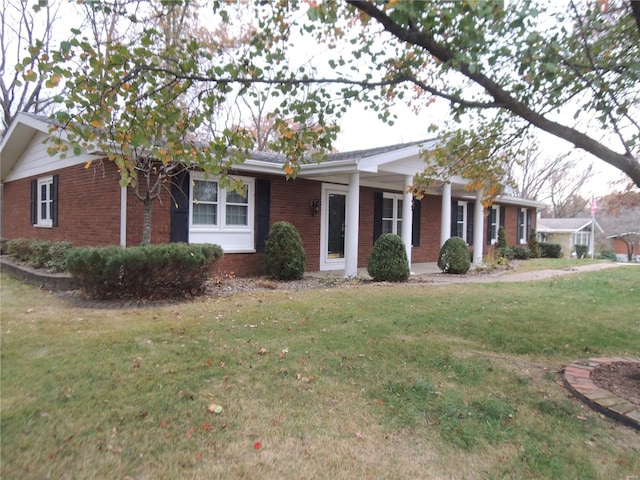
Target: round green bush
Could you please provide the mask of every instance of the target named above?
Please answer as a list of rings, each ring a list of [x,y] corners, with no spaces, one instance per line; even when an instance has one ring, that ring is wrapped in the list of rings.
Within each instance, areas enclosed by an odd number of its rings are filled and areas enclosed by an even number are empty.
[[[370,257],[368,263],[368,274],[376,281],[404,282],[408,280],[410,273],[408,261],[404,244],[400,236],[388,233],[381,235],[375,243]]]
[[[443,273],[464,274],[469,270],[471,263],[469,257],[469,249],[465,241],[459,237],[450,237],[444,244],[440,250],[438,261],[438,266]]]
[[[296,228],[292,224],[282,221],[273,224],[270,229],[265,245],[265,266],[267,274],[279,280],[290,280],[299,279],[303,277],[306,267],[306,256],[300,235]]]

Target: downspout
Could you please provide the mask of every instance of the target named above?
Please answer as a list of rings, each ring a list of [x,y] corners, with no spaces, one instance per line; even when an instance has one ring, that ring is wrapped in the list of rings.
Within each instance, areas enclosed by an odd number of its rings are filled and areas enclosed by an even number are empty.
[[[120,246],[124,248],[126,245],[126,240],[127,212],[127,187],[121,187],[120,198],[121,202],[120,209]]]

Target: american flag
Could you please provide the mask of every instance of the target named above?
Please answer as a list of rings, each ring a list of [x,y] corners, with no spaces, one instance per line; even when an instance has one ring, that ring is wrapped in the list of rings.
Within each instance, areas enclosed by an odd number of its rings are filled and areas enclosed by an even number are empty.
[[[597,209],[596,200],[594,195],[592,193],[591,204],[591,216],[595,216]]]

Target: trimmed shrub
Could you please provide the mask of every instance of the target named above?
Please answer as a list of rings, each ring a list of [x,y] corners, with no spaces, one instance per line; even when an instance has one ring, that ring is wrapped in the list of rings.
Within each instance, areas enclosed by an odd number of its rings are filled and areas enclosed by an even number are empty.
[[[72,248],[67,255],[67,269],[85,290],[97,298],[168,298],[201,293],[208,278],[211,264],[223,256],[222,248],[218,245],[200,244],[171,243],[123,248],[117,246]]]
[[[588,245],[576,244],[575,246],[576,256],[579,260],[580,259],[586,258],[588,253],[589,247]]]
[[[541,256],[544,258],[562,258],[562,252],[561,245],[557,244],[549,243],[545,243],[540,243],[541,251]]]
[[[30,243],[30,239],[22,238],[18,238],[7,241],[7,253],[16,260],[26,262],[28,262],[31,255]]]
[[[500,226],[498,230],[498,235],[496,244],[496,248],[499,249],[503,249],[508,248],[508,246],[506,238],[506,232],[504,227]]]
[[[72,242],[68,241],[62,241],[58,242],[55,242],[51,244],[48,250],[46,260],[45,258],[44,266],[47,270],[55,272],[64,272],[67,270],[66,257],[67,253],[73,246]]]
[[[404,282],[408,280],[410,273],[409,265],[404,243],[399,235],[388,233],[380,236],[375,243],[370,257],[368,263],[368,272],[374,281]]]
[[[540,244],[537,238],[537,233],[535,228],[532,228],[528,240],[528,247],[530,251],[530,258],[541,258],[541,249]]]
[[[471,263],[469,257],[469,249],[465,241],[459,237],[450,237],[444,244],[440,250],[438,261],[438,266],[443,273],[464,274],[469,270]]]
[[[502,248],[496,248],[496,255],[501,257],[509,261],[514,260],[515,256],[513,249],[510,247],[504,247]]]
[[[521,246],[516,246],[512,248],[514,259],[527,260],[531,257],[531,252],[529,248]]]
[[[306,269],[306,256],[300,235],[296,228],[290,223],[281,221],[273,224],[270,229],[265,245],[265,266],[267,274],[279,280],[292,280],[302,278]]]
[[[52,242],[44,240],[35,239],[31,239],[29,243],[30,254],[28,260],[31,266],[35,268],[44,268],[45,265],[49,258],[48,255],[49,250],[52,244]]]

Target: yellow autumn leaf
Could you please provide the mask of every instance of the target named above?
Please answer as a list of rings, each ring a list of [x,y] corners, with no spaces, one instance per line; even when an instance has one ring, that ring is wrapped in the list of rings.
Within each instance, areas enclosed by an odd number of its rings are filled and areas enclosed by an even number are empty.
[[[84,168],[87,169],[89,168],[92,162],[92,160],[90,160],[86,162]]]

